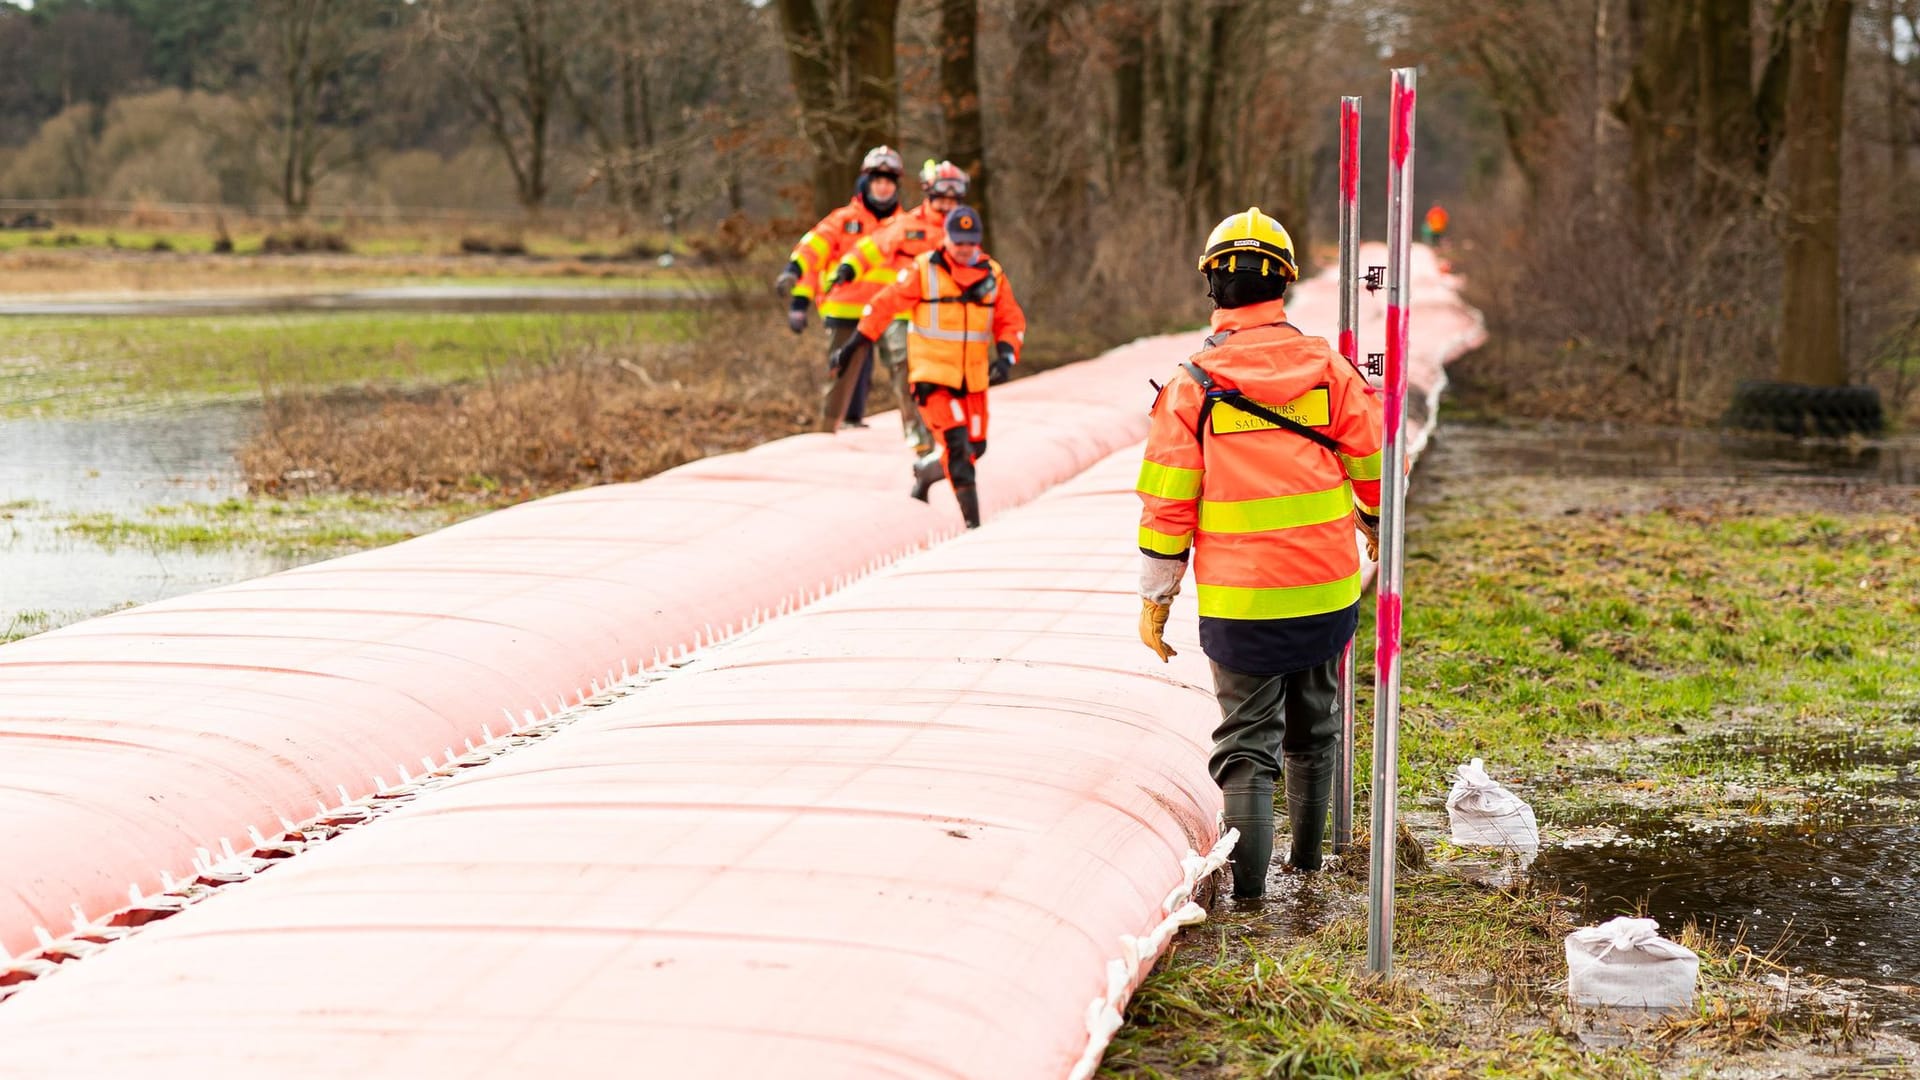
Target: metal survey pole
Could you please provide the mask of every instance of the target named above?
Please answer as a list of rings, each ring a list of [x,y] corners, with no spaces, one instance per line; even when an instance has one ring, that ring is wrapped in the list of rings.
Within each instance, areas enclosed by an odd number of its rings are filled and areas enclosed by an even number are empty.
[[[1351,364],[1359,365],[1357,334],[1359,280],[1357,259],[1361,97],[1347,96],[1340,100],[1340,196],[1338,225],[1340,298],[1338,336],[1339,350]],[[1354,643],[1350,638],[1342,652],[1339,667],[1339,697],[1341,729],[1334,779],[1333,808],[1333,852],[1345,853],[1352,845],[1355,759],[1355,702]]]
[[[1376,688],[1374,731],[1368,970],[1382,975],[1391,973],[1395,860],[1397,841],[1397,780],[1406,459],[1408,316],[1416,80],[1415,68],[1393,69],[1389,120],[1388,303],[1384,379],[1384,435],[1377,603]]]

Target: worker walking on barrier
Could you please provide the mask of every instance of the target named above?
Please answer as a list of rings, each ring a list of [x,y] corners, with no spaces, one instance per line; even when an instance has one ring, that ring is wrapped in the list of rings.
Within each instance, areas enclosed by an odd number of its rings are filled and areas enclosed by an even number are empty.
[[[890,284],[921,255],[939,249],[945,241],[944,222],[968,192],[968,176],[950,161],[928,162],[921,172],[925,200],[918,207],[900,215],[875,234],[853,244],[835,269],[833,281],[879,282],[875,289]],[[900,407],[903,430],[917,457],[923,457],[936,448],[911,396],[905,363],[906,317],[903,313],[880,339],[880,359]]]
[[[836,367],[849,366],[885,332],[896,314],[907,314],[907,376],[913,401],[936,442],[935,449],[915,460],[912,496],[923,501],[942,475],[949,480],[968,528],[981,524],[974,463],[986,453],[988,436],[988,387],[1007,381],[1023,344],[1025,318],[1002,267],[982,250],[983,226],[977,213],[964,205],[953,210],[944,221],[942,247],[919,256],[873,299],[854,336],[834,356]]]
[[[805,331],[808,308],[817,302],[829,337],[828,356],[849,338],[869,299],[886,282],[864,281],[835,282],[832,271],[843,255],[859,241],[870,237],[898,215],[898,183],[904,167],[900,155],[888,146],[878,146],[864,157],[853,200],[824,217],[793,249],[788,266],[776,281],[776,288],[790,295],[788,323],[795,334]],[[822,395],[819,430],[833,432],[843,422],[862,424],[872,363],[870,356],[859,368],[830,376]]]
[[[1177,370],[1155,401],[1137,489],[1144,505],[1138,537],[1142,557],[1140,637],[1164,661],[1175,654],[1162,635],[1191,554],[1198,595],[1201,647],[1210,660],[1223,721],[1215,733],[1209,771],[1224,793],[1226,826],[1240,831],[1231,859],[1236,897],[1263,896],[1273,841],[1274,785],[1283,773],[1295,871],[1319,869],[1340,723],[1336,664],[1356,628],[1362,582],[1355,523],[1373,551],[1377,536],[1383,406],[1363,377],[1323,339],[1306,336],[1286,321],[1283,296],[1298,274],[1292,240],[1276,220],[1255,208],[1225,218],[1212,232],[1199,263],[1216,307],[1205,347]]]

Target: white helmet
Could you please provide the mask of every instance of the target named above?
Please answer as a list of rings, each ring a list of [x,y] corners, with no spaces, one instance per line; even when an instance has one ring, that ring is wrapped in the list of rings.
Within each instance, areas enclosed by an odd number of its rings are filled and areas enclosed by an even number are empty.
[[[902,156],[889,146],[882,145],[873,148],[866,153],[861,165],[861,173],[880,173],[889,174],[897,179],[903,172],[904,166]]]

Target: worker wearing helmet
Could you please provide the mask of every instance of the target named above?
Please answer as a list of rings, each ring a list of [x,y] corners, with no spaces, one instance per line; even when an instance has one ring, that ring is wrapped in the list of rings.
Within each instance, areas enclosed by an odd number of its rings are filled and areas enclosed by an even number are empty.
[[[864,157],[853,200],[823,218],[793,249],[787,269],[777,278],[776,287],[790,296],[788,323],[795,334],[805,331],[808,308],[817,302],[829,335],[829,355],[847,340],[871,296],[882,286],[871,282],[832,283],[832,268],[856,242],[871,236],[898,215],[898,184],[904,168],[900,155],[888,146],[877,146]],[[831,377],[822,396],[819,430],[834,432],[842,421],[858,425],[863,421],[871,361],[842,377]]]
[[[944,241],[944,222],[967,194],[969,183],[966,173],[950,161],[929,162],[921,170],[924,198],[920,206],[899,216],[878,232],[853,244],[833,272],[835,282],[877,282],[881,288],[893,281],[922,254],[940,249]],[[906,316],[904,312],[880,342],[880,357],[900,405],[903,431],[918,458],[936,450],[931,433],[924,425],[910,395],[906,366]]]
[[[912,497],[923,500],[940,477],[948,478],[968,529],[981,524],[974,463],[986,452],[988,433],[987,388],[1009,379],[1024,340],[1025,318],[1002,267],[984,252],[982,220],[974,210],[961,205],[943,221],[941,248],[921,254],[872,300],[853,338],[835,355],[834,364],[845,367],[892,326],[896,315],[907,315],[907,375],[913,400],[938,447],[915,461]]]
[[[1175,654],[1162,635],[1190,557],[1198,594],[1200,644],[1211,665],[1223,722],[1215,732],[1210,771],[1224,793],[1226,826],[1241,832],[1232,856],[1235,895],[1246,899],[1263,895],[1273,841],[1274,787],[1283,772],[1295,871],[1319,869],[1339,725],[1336,664],[1355,631],[1362,582],[1355,517],[1372,552],[1380,497],[1382,405],[1363,377],[1322,338],[1307,336],[1287,322],[1283,296],[1298,274],[1291,238],[1276,220],[1255,208],[1227,217],[1213,230],[1199,263],[1215,306],[1205,347],[1174,373],[1155,401],[1137,489],[1144,506],[1137,538],[1142,555],[1140,638],[1164,660]]]

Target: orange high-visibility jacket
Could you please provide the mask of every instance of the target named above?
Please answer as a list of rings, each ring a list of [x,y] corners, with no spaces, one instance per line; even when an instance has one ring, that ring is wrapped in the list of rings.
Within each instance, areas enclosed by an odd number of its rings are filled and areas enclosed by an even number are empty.
[[[836,287],[831,285],[833,269],[845,253],[858,242],[879,232],[885,224],[898,218],[898,212],[878,219],[857,194],[847,205],[835,209],[803,236],[790,255],[790,260],[801,267],[802,275],[792,294],[815,300],[823,317],[852,320],[859,318],[867,302],[886,282],[863,281],[859,278]]]
[[[858,240],[850,246],[839,261],[855,269],[854,283],[873,282],[875,291],[890,284],[922,254],[940,249],[945,243],[944,216],[924,202],[911,211],[897,215],[872,235]]]
[[[1193,559],[1204,653],[1220,665],[1248,674],[1279,674],[1305,669],[1332,659],[1354,632],[1362,583],[1353,512],[1379,512],[1383,410],[1381,399],[1358,372],[1323,339],[1305,336],[1286,323],[1281,300],[1213,313],[1214,345],[1191,358],[1221,389],[1235,389],[1269,410],[1327,435],[1341,448],[1337,453],[1292,431],[1233,408],[1230,398],[1216,397],[1208,408],[1207,392],[1181,368],[1156,399],[1137,489],[1144,506],[1139,531],[1141,552],[1158,558]]]
[[[982,266],[950,266],[943,249],[919,255],[893,282],[875,296],[858,324],[861,335],[877,339],[895,315],[908,315],[908,382],[942,386],[965,392],[987,389],[990,364],[997,343],[1004,342],[1014,346],[1016,360],[1022,347],[1026,320],[1002,267],[989,257]],[[992,274],[992,283],[977,291],[977,300],[962,299],[962,294]]]

